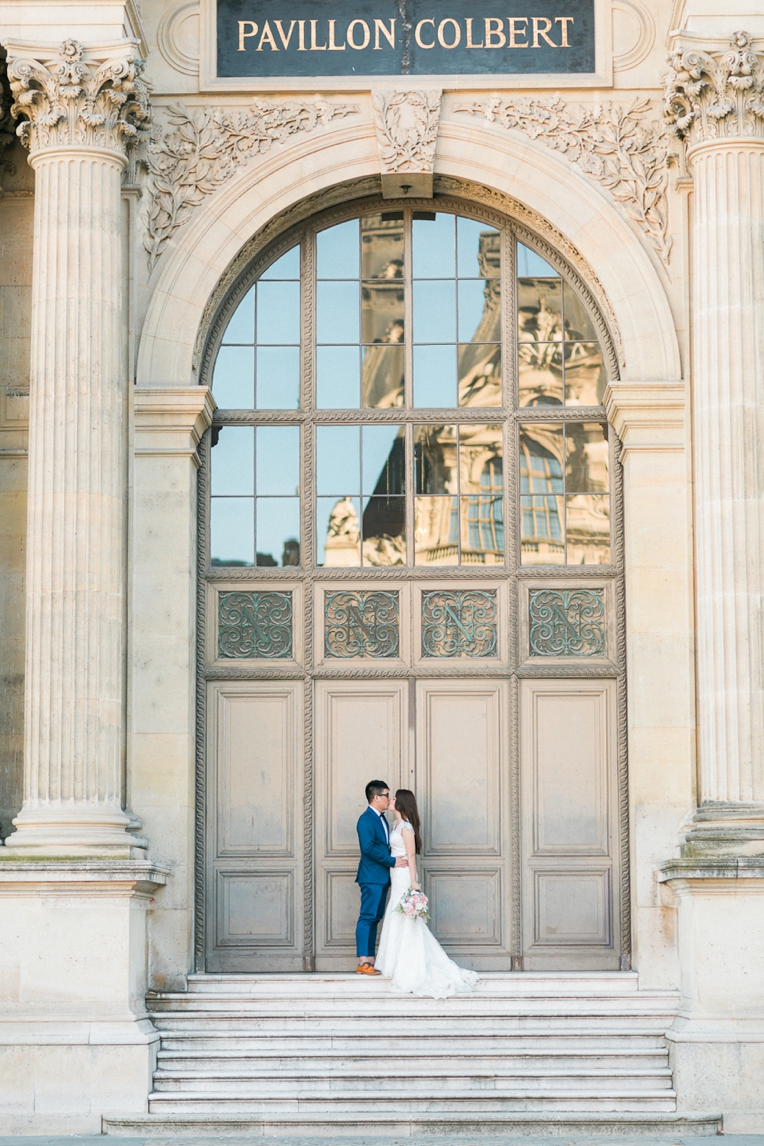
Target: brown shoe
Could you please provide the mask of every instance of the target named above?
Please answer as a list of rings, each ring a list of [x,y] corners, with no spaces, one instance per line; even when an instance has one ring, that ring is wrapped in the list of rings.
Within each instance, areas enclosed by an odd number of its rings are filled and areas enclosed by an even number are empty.
[[[380,976],[381,974],[371,963],[359,963],[356,970],[357,974],[372,976]]]

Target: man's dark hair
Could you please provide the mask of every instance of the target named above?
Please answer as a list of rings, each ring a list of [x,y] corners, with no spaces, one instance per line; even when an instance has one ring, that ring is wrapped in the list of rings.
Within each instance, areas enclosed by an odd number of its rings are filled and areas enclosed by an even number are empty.
[[[367,802],[370,804],[375,797],[386,791],[389,791],[389,785],[385,782],[378,780],[373,780],[366,785],[365,791]]]

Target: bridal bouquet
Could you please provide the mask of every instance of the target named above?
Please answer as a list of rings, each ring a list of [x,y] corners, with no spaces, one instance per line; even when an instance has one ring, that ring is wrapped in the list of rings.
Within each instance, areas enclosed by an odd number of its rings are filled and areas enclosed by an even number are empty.
[[[416,890],[409,888],[403,895],[397,907],[397,911],[408,916],[415,917],[429,918],[428,907],[428,900],[425,894],[420,890]]]

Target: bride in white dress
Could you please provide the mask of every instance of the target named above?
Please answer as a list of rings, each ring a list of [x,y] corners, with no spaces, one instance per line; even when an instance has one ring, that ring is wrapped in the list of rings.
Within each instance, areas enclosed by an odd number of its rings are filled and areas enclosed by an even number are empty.
[[[393,857],[408,857],[408,867],[391,868],[391,891],[384,919],[376,966],[383,975],[391,978],[391,991],[443,999],[455,994],[473,991],[478,979],[477,973],[461,968],[449,958],[430,930],[424,918],[406,915],[397,911],[401,898],[409,888],[421,889],[417,877],[416,856],[421,851],[420,824],[415,797],[410,790],[400,789],[390,801],[390,808],[395,812],[396,822],[390,834],[390,846]]]

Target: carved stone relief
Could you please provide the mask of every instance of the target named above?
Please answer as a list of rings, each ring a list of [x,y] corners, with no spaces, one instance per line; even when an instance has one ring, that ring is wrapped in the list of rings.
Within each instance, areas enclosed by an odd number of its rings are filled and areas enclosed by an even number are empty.
[[[752,49],[752,37],[747,31],[739,31],[730,36],[730,50],[723,53],[710,53],[695,49],[677,50],[668,55],[670,70],[665,78],[663,110],[668,127],[677,137],[690,145],[726,138],[764,137],[764,59]]]
[[[613,67],[615,71],[624,71],[634,68],[645,60],[655,45],[656,28],[652,14],[641,0],[613,0],[613,18],[614,48]],[[624,40],[628,47],[620,46]]]
[[[547,146],[563,154],[585,174],[607,189],[643,232],[664,263],[668,264],[672,240],[667,234],[668,220],[667,199],[669,135],[660,121],[650,118],[650,101],[638,99],[627,109],[614,105],[596,105],[591,108],[572,107],[559,97],[535,98],[507,98],[494,94],[482,100],[457,105],[455,111],[482,116],[508,130],[519,129],[532,139],[539,139]]]
[[[440,114],[442,90],[411,90],[402,92],[380,91],[373,93],[374,119],[380,158],[383,198],[395,198],[408,196],[428,198],[432,196],[435,151]]]
[[[199,75],[199,23],[200,17],[198,0],[185,0],[185,2],[168,7],[162,17],[157,30],[157,45],[161,54],[168,64],[177,71],[189,75]]]
[[[329,103],[324,100],[271,103],[256,99],[248,110],[233,110],[219,108],[190,110],[179,104],[168,108],[170,129],[152,139],[146,153],[148,172],[145,245],[151,270],[172,235],[186,222],[194,208],[252,158],[268,152],[275,143],[282,143],[296,133],[309,131],[359,111],[358,105]]]

